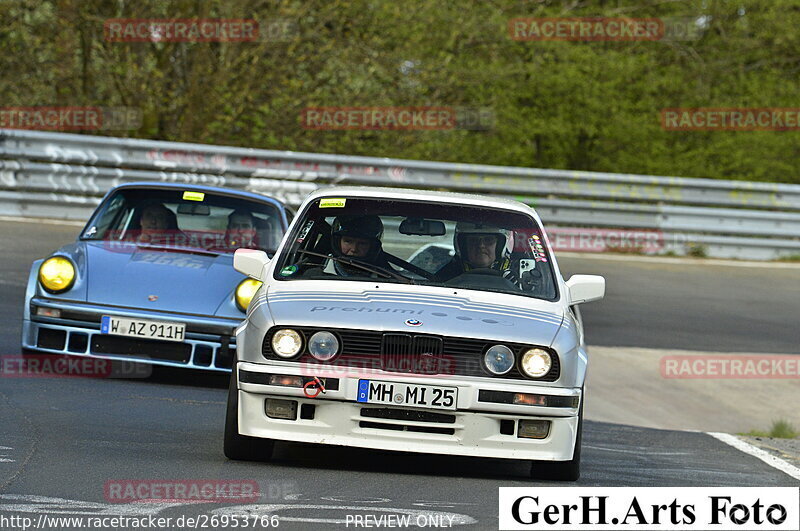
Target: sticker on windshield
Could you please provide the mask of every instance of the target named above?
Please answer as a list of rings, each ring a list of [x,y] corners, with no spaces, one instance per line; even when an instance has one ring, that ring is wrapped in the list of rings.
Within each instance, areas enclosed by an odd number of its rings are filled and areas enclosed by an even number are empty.
[[[320,202],[319,208],[341,208],[345,206],[346,202],[346,198],[331,198],[327,199],[321,199]]]
[[[309,220],[306,224],[301,230],[296,241],[298,243],[302,243],[305,239],[314,225],[314,220]]]
[[[298,269],[299,268],[295,265],[285,266],[280,272],[280,276],[287,277],[293,275]]]
[[[182,195],[183,200],[196,201],[204,201],[204,193],[200,192],[188,191],[184,191],[183,196]]]
[[[528,241],[534,260],[538,262],[546,262],[548,261],[545,255],[545,250],[539,240],[538,236],[535,235],[528,239]]]

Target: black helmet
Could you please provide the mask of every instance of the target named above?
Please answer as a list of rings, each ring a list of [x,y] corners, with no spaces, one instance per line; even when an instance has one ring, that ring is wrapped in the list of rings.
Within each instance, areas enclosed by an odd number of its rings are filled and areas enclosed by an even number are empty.
[[[383,235],[383,224],[378,216],[374,215],[367,215],[363,216],[339,216],[334,220],[331,231],[332,245],[332,250],[336,256],[341,255],[341,248],[340,244],[342,235],[370,240],[371,244],[369,253],[363,258],[369,261],[375,260],[381,249],[381,239]]]

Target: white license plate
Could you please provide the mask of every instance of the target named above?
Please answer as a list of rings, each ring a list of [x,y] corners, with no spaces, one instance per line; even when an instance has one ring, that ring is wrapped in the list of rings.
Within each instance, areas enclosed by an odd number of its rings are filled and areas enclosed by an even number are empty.
[[[101,333],[104,334],[153,339],[181,342],[185,339],[185,323],[169,322],[158,321],[142,319],[134,319],[112,316],[102,316],[101,325]]]
[[[411,384],[360,379],[357,396],[357,402],[367,403],[386,404],[400,406],[409,406],[455,410],[456,406],[458,389],[454,387],[447,387]]]

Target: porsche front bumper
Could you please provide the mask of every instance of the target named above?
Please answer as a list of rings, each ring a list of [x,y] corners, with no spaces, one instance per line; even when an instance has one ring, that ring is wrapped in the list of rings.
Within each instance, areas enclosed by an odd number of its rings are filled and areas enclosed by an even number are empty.
[[[229,372],[235,355],[236,345],[234,331],[242,320],[176,313],[63,301],[34,297],[30,302],[30,310],[23,321],[21,348],[48,353],[101,358],[224,372]],[[179,342],[132,338],[101,333],[101,318],[105,315],[154,320],[186,323],[185,341]],[[37,315],[39,307],[59,311],[60,317]]]

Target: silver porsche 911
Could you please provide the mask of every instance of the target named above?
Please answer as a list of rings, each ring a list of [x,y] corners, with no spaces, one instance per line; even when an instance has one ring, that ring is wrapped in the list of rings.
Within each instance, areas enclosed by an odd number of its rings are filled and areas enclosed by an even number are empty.
[[[234,250],[245,247],[272,256],[289,224],[285,207],[277,200],[252,193],[194,185],[162,183],[128,183],[109,191],[74,243],[68,244],[32,264],[27,287],[21,344],[23,351],[104,358],[219,371],[229,371],[236,347],[234,332],[260,282],[243,276],[232,268]]]
[[[604,297],[604,277],[579,275],[563,280],[537,213],[528,206],[514,201],[439,192],[366,188],[333,188],[315,192],[306,199],[273,260],[253,248],[235,251],[234,268],[262,283],[237,334],[237,353],[229,390],[224,451],[230,459],[266,460],[271,457],[274,441],[294,441],[402,451],[531,460],[533,477],[573,480],[579,477],[584,384],[588,360],[578,305]]]

